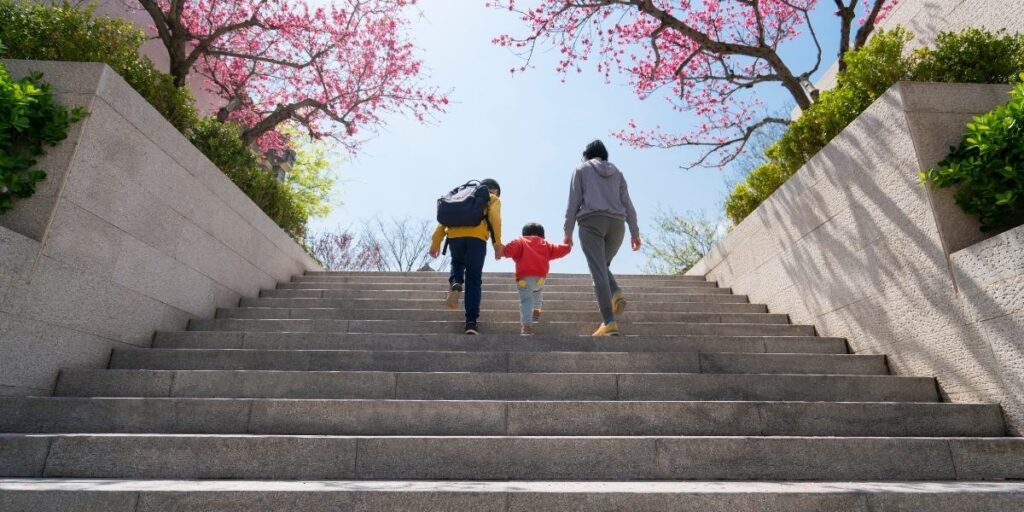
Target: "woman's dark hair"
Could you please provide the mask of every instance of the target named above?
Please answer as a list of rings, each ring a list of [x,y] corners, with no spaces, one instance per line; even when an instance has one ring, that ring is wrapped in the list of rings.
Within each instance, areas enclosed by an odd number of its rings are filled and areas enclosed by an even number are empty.
[[[545,236],[545,232],[543,226],[537,223],[528,223],[523,227],[522,232],[522,236],[537,236],[543,239]]]
[[[604,161],[607,161],[609,156],[607,149],[601,140],[595,140],[589,143],[588,143],[584,150],[583,154],[584,160],[590,160],[595,158],[599,158]]]
[[[484,179],[480,181],[481,184],[488,187],[489,191],[494,193],[499,196],[501,195],[501,188],[497,181],[493,179],[487,178],[489,179]]]

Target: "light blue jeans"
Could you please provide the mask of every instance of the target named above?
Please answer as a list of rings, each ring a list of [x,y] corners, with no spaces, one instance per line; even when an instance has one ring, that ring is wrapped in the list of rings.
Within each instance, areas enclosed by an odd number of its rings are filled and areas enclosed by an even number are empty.
[[[545,279],[540,277],[525,277],[517,281],[521,310],[521,323],[524,325],[532,325],[533,317],[533,309],[542,309],[542,291]]]

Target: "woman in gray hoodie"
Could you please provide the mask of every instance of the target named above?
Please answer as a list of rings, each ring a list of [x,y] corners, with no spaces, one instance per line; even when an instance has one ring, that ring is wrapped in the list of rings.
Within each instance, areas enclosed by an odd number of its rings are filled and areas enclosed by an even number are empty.
[[[572,236],[576,222],[580,227],[579,240],[593,279],[597,299],[602,317],[602,325],[594,332],[593,336],[617,336],[619,331],[615,316],[625,310],[626,300],[608,267],[621,246],[627,224],[630,232],[632,250],[640,250],[641,244],[636,212],[630,198],[627,185],[623,175],[614,164],[608,162],[608,152],[601,140],[595,140],[586,146],[583,155],[583,161],[573,173],[564,228],[565,235],[564,244],[573,245]]]

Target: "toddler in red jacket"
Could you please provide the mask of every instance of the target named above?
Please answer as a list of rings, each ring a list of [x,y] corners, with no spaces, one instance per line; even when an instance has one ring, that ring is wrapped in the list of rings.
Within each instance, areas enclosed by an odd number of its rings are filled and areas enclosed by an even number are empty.
[[[504,256],[513,259],[516,264],[515,278],[518,286],[521,310],[521,334],[526,337],[533,334],[533,323],[540,318],[542,306],[542,289],[548,274],[550,260],[563,257],[571,251],[571,246],[563,244],[553,244],[544,240],[544,227],[533,222],[523,227],[522,236],[508,243],[504,248]]]

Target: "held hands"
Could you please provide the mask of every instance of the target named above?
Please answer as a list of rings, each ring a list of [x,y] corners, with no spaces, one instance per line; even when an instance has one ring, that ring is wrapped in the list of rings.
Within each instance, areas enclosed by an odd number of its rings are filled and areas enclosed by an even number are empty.
[[[642,245],[642,241],[640,237],[634,237],[632,238],[631,239],[631,245],[633,252],[638,251],[641,249]]]
[[[501,259],[504,255],[504,246],[501,244],[496,244],[494,247],[494,251],[495,259],[496,261]]]
[[[567,235],[564,237],[563,244],[572,247],[573,245],[573,240],[572,235]]]

